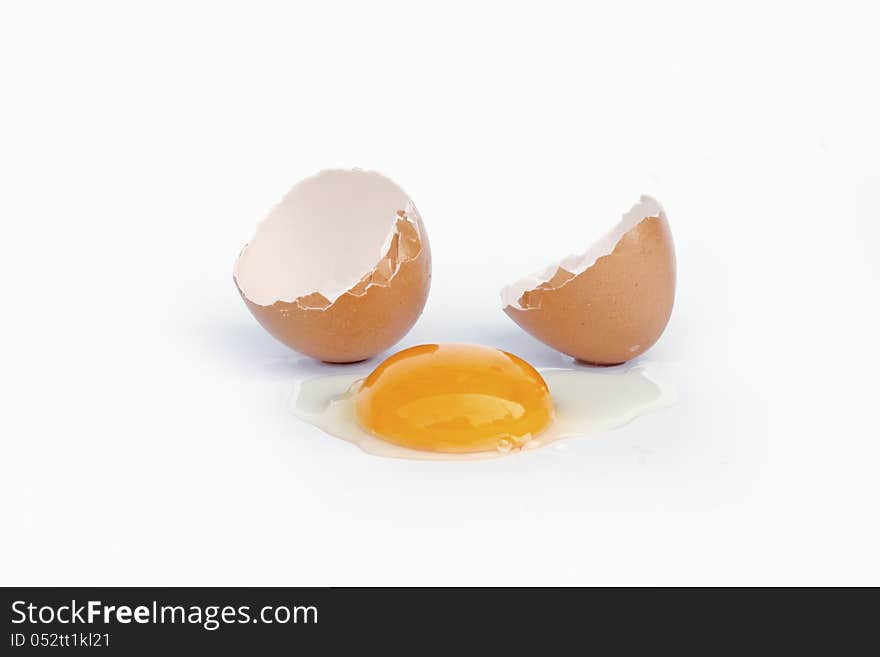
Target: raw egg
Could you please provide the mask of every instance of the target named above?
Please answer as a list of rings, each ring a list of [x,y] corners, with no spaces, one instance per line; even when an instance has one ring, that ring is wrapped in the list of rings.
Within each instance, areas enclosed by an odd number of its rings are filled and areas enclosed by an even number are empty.
[[[668,406],[676,395],[653,368],[644,365],[602,370],[580,367],[546,369],[540,372],[515,355],[487,346],[463,344],[429,344],[406,349],[388,358],[371,372],[357,372],[313,378],[300,382],[292,398],[292,410],[298,417],[375,455],[403,458],[449,460],[489,458],[535,448],[566,438],[615,428],[648,411]]]
[[[357,393],[356,408],[358,422],[362,428],[383,439],[408,448],[450,453],[487,451],[521,446],[543,430],[552,421],[554,409],[547,383],[533,367],[518,357],[500,350],[479,345],[461,344],[431,344],[408,348],[388,358],[367,377]]]

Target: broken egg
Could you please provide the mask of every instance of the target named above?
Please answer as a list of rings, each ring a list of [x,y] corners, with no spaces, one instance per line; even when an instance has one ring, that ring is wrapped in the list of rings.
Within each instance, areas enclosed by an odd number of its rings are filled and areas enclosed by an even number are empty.
[[[356,409],[359,426],[385,440],[408,448],[453,453],[489,451],[499,448],[520,446],[542,431],[553,420],[554,408],[546,382],[532,366],[512,354],[485,346],[465,344],[428,344],[406,349],[386,359],[362,383],[357,393]]]
[[[567,258],[502,290],[503,309],[517,324],[539,340],[559,351],[587,363],[601,365],[621,364],[645,352],[659,339],[671,315],[675,292],[676,262],[672,237],[665,213],[659,202],[648,196],[642,196],[639,202],[626,214],[615,228],[585,253]]]
[[[268,332],[290,348],[319,360],[339,363],[356,362],[373,356],[398,342],[416,322],[426,303],[431,277],[431,255],[424,224],[412,200],[396,183],[376,172],[355,169],[323,171],[296,184],[259,225],[252,240],[241,251],[234,268],[234,281],[248,309]]]
[[[649,411],[670,405],[676,394],[651,367],[643,365],[621,371],[572,367],[538,371],[519,357],[488,346],[465,344],[430,344],[409,348],[390,357],[373,370],[318,377],[299,382],[291,400],[294,415],[329,434],[352,443],[371,454],[389,457],[436,460],[484,459],[541,447],[565,438],[613,429]]]

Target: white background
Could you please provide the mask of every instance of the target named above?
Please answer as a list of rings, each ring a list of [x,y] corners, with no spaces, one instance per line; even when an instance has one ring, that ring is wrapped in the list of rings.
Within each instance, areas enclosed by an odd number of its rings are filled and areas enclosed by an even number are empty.
[[[2,226],[1,584],[284,585],[391,584],[880,584],[878,380],[880,127],[878,17],[867,3],[553,3],[237,3],[4,2],[0,11],[0,215]],[[566,360],[520,331],[500,310],[499,287],[572,251],[586,250],[644,191],[665,204],[679,251],[679,291],[671,323],[658,345],[639,360],[664,365],[680,390],[679,404],[610,433],[571,441],[566,451],[545,450],[487,462],[448,463],[381,460],[296,421],[286,407],[294,379],[324,369],[275,343],[249,315],[231,283],[234,258],[268,208],[298,179],[332,166],[376,168],[410,192],[426,221],[434,256],[434,283],[425,314],[399,347],[430,341],[477,341],[509,350],[542,367]]]

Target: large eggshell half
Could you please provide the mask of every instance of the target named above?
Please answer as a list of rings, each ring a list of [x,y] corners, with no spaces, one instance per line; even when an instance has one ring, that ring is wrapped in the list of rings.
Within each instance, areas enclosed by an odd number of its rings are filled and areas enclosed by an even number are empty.
[[[392,346],[406,334],[422,313],[430,287],[431,257],[426,231],[415,204],[397,184],[378,173],[356,169],[324,171],[297,184],[260,224],[253,239],[246,245],[235,264],[234,281],[247,307],[262,326],[278,340],[297,351],[323,361],[343,363],[364,360]]]
[[[502,290],[503,309],[517,324],[542,342],[581,361],[601,365],[619,364],[638,356],[654,345],[667,325],[673,306],[675,291],[676,263],[673,241],[666,215],[658,201],[643,195],[616,227],[584,254],[567,258]]]

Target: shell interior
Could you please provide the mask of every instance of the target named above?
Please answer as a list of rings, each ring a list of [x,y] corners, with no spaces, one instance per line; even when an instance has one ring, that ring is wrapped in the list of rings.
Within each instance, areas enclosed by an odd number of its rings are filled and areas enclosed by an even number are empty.
[[[363,294],[369,285],[387,285],[397,272],[400,263],[417,257],[420,251],[420,239],[416,209],[407,194],[394,182],[378,173],[356,169],[323,171],[296,184],[258,226],[254,237],[244,248],[235,264],[234,277],[241,292],[253,303],[267,307],[279,301],[297,304],[304,308],[319,310],[329,307],[344,293]]]
[[[645,219],[651,217],[665,217],[664,211],[658,200],[643,194],[639,201],[625,214],[617,225],[584,253],[577,255],[571,255],[502,289],[501,294],[503,308],[508,306],[521,310],[529,310],[529,292],[539,289],[556,289],[591,267],[601,258],[611,254],[622,237]]]

